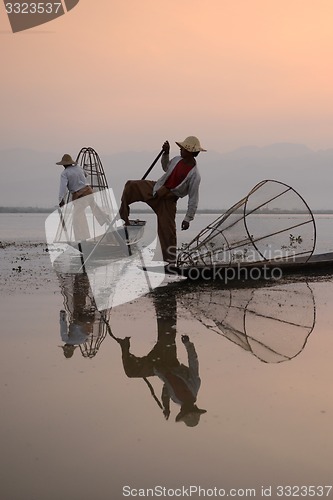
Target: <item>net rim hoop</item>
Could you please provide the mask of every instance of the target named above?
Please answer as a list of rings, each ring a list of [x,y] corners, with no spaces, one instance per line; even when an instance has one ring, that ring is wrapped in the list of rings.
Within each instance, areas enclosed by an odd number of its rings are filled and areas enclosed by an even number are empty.
[[[316,244],[317,234],[316,225],[314,217],[312,211],[307,203],[303,197],[293,188],[289,185],[280,181],[277,181],[273,179],[266,179],[261,181],[252,188],[245,198],[245,201],[243,210],[244,226],[246,230],[249,239],[254,247],[265,261],[268,262],[268,259],[260,251],[252,239],[248,229],[246,218],[246,209],[248,202],[250,196],[261,187],[268,182],[273,182],[280,185],[284,186],[295,193],[303,202],[309,212],[311,219],[313,227],[314,239],[311,251],[305,261],[306,263],[310,259],[314,252]]]

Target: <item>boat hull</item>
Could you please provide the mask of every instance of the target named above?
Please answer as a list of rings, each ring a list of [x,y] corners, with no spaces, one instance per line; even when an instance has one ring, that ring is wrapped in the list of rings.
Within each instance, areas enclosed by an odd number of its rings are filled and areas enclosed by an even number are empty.
[[[246,263],[228,264],[200,265],[177,268],[177,273],[191,280],[221,280],[227,283],[233,281],[255,281],[275,279],[276,280],[288,275],[295,274],[314,275],[333,274],[333,252],[318,254],[313,255],[306,261],[293,260],[285,261],[279,260],[255,262],[256,263]]]
[[[130,221],[130,225],[126,226],[122,226],[115,229],[113,227],[100,237],[82,241],[69,243],[71,246],[86,256],[90,255],[90,258],[101,260],[99,259],[119,258],[124,255],[124,248],[129,247],[138,243],[141,239],[143,237],[146,221],[137,220],[135,221]]]

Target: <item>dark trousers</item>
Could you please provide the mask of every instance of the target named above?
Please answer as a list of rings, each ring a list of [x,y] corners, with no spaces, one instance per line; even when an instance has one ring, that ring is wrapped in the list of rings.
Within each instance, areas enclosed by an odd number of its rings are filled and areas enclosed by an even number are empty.
[[[161,188],[159,196],[153,197],[153,193],[154,181],[140,180],[130,180],[125,185],[121,200],[121,205],[119,210],[120,216],[127,224],[130,212],[129,205],[135,202],[144,202],[150,206],[157,216],[157,227],[160,244],[164,261],[171,263],[175,263],[176,259],[176,249],[177,245],[176,228],[176,211],[177,197],[170,192],[167,188]]]

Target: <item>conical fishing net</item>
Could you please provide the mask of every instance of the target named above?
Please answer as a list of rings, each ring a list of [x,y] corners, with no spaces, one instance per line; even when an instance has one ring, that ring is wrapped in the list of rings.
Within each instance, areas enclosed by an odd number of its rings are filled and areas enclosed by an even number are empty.
[[[307,283],[294,283],[294,284],[270,287],[245,289],[217,289],[211,286],[207,286],[190,293],[181,295],[181,303],[190,310],[191,314],[210,330],[222,336],[251,353],[262,361],[268,363],[278,363],[292,359],[302,352],[315,325],[315,305],[313,293]]]
[[[108,188],[108,185],[103,166],[100,157],[94,149],[90,147],[85,147],[80,150],[76,160],[78,164],[82,167],[86,174],[87,180],[89,184],[93,189],[95,191],[100,191]],[[106,205],[108,201],[107,199]]]
[[[291,187],[281,182],[270,180],[264,180],[255,186],[246,196],[204,229],[187,245],[182,248],[178,256],[178,267],[248,264],[252,263],[270,261],[293,260],[299,262],[306,262],[311,256],[315,248],[316,236],[316,230],[313,214],[303,198]]]

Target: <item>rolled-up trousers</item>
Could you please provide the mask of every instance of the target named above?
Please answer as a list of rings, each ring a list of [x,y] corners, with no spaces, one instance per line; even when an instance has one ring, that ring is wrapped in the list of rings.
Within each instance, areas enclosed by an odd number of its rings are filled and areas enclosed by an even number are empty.
[[[88,239],[91,237],[88,224],[86,217],[85,210],[89,205],[94,216],[98,222],[102,226],[108,221],[106,212],[105,214],[94,200],[93,191],[92,187],[87,185],[79,191],[72,193],[72,201],[74,202],[73,219],[73,225],[75,238],[77,241],[82,240]]]
[[[130,210],[129,205],[135,202],[144,202],[150,206],[157,216],[157,230],[160,244],[164,261],[171,263],[175,263],[176,259],[177,238],[176,235],[176,213],[177,197],[165,188],[161,190],[159,196],[153,197],[153,193],[154,181],[140,180],[130,180],[125,185],[122,196],[120,209],[119,210],[120,216],[127,224]]]

